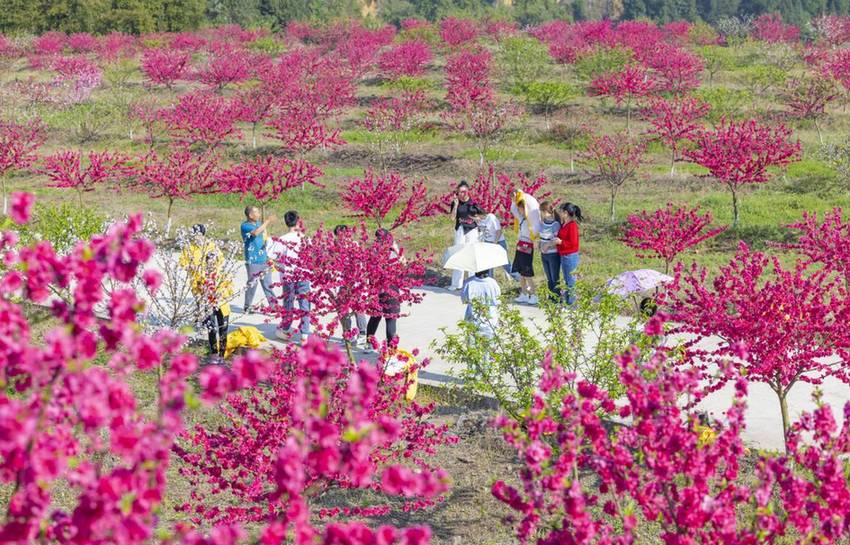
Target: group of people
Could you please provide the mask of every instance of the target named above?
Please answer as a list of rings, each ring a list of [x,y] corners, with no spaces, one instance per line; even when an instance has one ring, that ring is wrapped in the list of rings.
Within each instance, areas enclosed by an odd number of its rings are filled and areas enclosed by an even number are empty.
[[[519,190],[513,196],[511,207],[517,239],[513,263],[503,267],[506,277],[520,283],[520,293],[514,302],[535,305],[539,303],[534,282],[534,258],[535,250],[540,253],[550,298],[560,300],[571,306],[575,301],[575,272],[579,264],[579,224],[583,219],[581,208],[570,201],[555,207],[551,202],[539,202],[531,195]],[[497,244],[507,251],[507,243],[500,220],[492,211],[485,210],[472,199],[468,183],[461,180],[456,189],[456,194],[451,210],[455,228],[454,245],[478,242]],[[449,290],[462,290],[464,286],[464,275],[462,271],[454,270]],[[494,277],[494,271],[489,270],[476,273],[479,278]],[[562,273],[565,289],[559,289]]]
[[[512,198],[511,208],[517,240],[513,262],[502,267],[507,279],[520,283],[520,292],[515,303],[534,305],[539,303],[534,282],[534,251],[540,252],[542,266],[546,277],[549,296],[553,301],[562,301],[569,306],[575,303],[575,272],[579,264],[579,223],[583,221],[582,211],[577,205],[567,202],[556,207],[550,202],[539,203],[533,196],[522,191],[516,191]],[[469,185],[462,180],[457,187],[451,210],[455,229],[454,244],[459,245],[480,242],[500,245],[507,253],[507,243],[501,223],[493,212],[482,208],[471,198]],[[497,321],[497,311],[502,292],[493,270],[480,270],[464,282],[465,272],[454,270],[449,290],[461,290],[461,299],[466,305],[465,320],[477,324],[479,332],[486,336],[494,335],[492,327]],[[484,316],[475,310],[476,301],[484,309]],[[561,289],[561,273],[565,290]]]

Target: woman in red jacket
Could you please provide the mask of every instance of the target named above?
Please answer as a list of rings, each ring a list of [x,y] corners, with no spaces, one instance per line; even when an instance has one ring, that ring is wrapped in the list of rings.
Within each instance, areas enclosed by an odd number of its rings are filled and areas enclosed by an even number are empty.
[[[561,226],[556,239],[558,253],[560,257],[560,263],[566,286],[564,297],[565,302],[569,305],[575,304],[575,278],[573,274],[579,264],[579,231],[578,222],[583,221],[581,209],[573,203],[567,202],[560,207],[559,212]]]

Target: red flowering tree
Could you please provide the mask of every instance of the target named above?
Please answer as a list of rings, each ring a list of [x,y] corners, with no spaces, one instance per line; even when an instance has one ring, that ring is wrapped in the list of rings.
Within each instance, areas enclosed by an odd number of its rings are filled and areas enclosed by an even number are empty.
[[[773,44],[780,43],[793,43],[798,41],[800,36],[800,29],[794,25],[788,24],[784,24],[780,15],[776,13],[764,13],[753,21],[753,30],[752,34],[753,38]]]
[[[370,529],[360,522],[315,525],[308,502],[320,485],[342,475],[353,488],[378,488],[418,506],[445,491],[445,475],[440,470],[393,463],[409,452],[418,460],[430,455],[433,446],[450,441],[443,428],[422,422],[432,408],[401,404],[384,374],[370,363],[346,366],[339,354],[315,342],[300,352],[275,353],[269,357],[253,352],[233,359],[229,366],[208,366],[198,373],[195,355],[186,351],[185,338],[169,330],[148,335],[138,322],[147,297],[157,293],[162,277],[155,269],[141,270],[154,252],[153,245],[141,237],[142,219],[138,214],[65,255],[57,255],[46,241],[31,247],[17,247],[14,232],[4,232],[1,243],[6,263],[18,265],[0,272],[0,307],[5,318],[0,325],[5,342],[0,354],[0,380],[8,386],[0,390],[0,429],[7,440],[0,442],[0,481],[10,495],[0,523],[0,538],[5,543],[29,543],[44,539],[60,542],[72,534],[78,542],[141,545],[158,542],[163,531],[170,532],[169,543],[235,545],[246,543],[246,533],[236,524],[221,524],[207,529],[212,538],[184,523],[169,528],[160,516],[172,472],[172,449],[187,455],[186,442],[174,443],[184,433],[187,402],[199,399],[211,405],[239,389],[263,393],[269,390],[253,386],[289,370],[285,442],[280,434],[265,435],[270,449],[261,455],[269,472],[264,503],[281,507],[279,516],[266,516],[257,531],[261,542],[282,542],[288,534],[313,543],[332,545],[344,537],[351,544],[428,545],[428,527]],[[131,386],[135,376],[154,372],[154,405],[147,410]],[[35,334],[31,308],[51,304],[52,324],[46,332]],[[33,195],[14,194],[13,217],[19,224],[28,222]],[[224,461],[245,438],[240,437],[229,444],[207,444],[209,457]],[[259,452],[241,453],[229,461],[257,465]],[[148,294],[140,297],[129,283],[140,274]],[[402,445],[398,452],[374,453],[377,447],[386,444]],[[65,293],[65,299],[51,300],[54,293]],[[57,502],[59,492],[70,495]],[[104,283],[116,286],[106,293]]]
[[[488,51],[483,50],[464,50],[448,58],[445,71],[447,92],[446,99],[452,109],[458,111],[466,110],[476,103],[491,103],[494,99],[494,92],[490,78],[490,65],[492,57]]]
[[[782,167],[799,160],[801,147],[799,141],[795,142],[790,141],[791,131],[783,125],[772,127],[760,125],[754,120],[739,122],[724,120],[715,129],[700,131],[694,139],[695,149],[685,151],[685,156],[691,161],[708,169],[711,176],[719,182],[724,183],[732,194],[733,208],[733,228],[737,226],[739,221],[738,192],[742,186],[767,182],[771,176],[767,169],[772,166]]]
[[[631,108],[633,101],[649,95],[654,89],[654,81],[650,79],[648,71],[640,66],[631,65],[626,67],[621,72],[610,73],[597,78],[591,82],[591,90],[594,95],[612,97],[619,106],[625,101],[627,117],[627,130],[630,130]]]
[[[386,144],[393,144],[395,153],[400,153],[403,133],[414,128],[430,104],[423,91],[405,91],[399,96],[388,97],[377,100],[366,113],[363,123],[364,127],[369,131],[370,137],[377,145],[381,171],[385,168]]]
[[[284,193],[294,188],[303,188],[306,184],[319,185],[318,179],[323,175],[322,171],[314,165],[304,160],[294,160],[270,156],[258,156],[253,160],[237,164],[222,172],[217,177],[221,192],[234,193],[239,193],[241,201],[249,193],[259,202],[263,216],[266,205],[278,199]]]
[[[825,117],[828,104],[839,97],[839,92],[833,79],[820,76],[807,76],[800,78],[792,78],[788,80],[785,90],[781,95],[791,117],[799,119],[807,119],[812,121],[816,129],[821,144],[823,144],[823,139],[820,127],[819,120]]]
[[[273,92],[264,86],[258,86],[239,93],[237,96],[239,103],[239,120],[250,123],[251,125],[251,131],[252,149],[256,149],[257,141],[256,135],[258,126],[263,125],[271,114],[275,101],[275,96]]]
[[[230,395],[221,407],[225,423],[197,427],[174,448],[184,464],[181,472],[195,488],[192,501],[178,508],[190,514],[195,523],[231,524],[235,522],[260,522],[277,519],[287,520],[295,506],[309,513],[312,502],[334,490],[349,490],[367,487],[384,497],[397,495],[404,497],[404,512],[430,506],[447,488],[448,476],[428,463],[437,446],[457,440],[446,435],[446,427],[427,422],[436,405],[406,404],[403,398],[408,385],[406,375],[389,376],[384,374],[385,363],[354,362],[318,341],[301,350],[289,349],[276,353],[277,367],[267,380],[269,387],[254,390],[250,396]],[[318,508],[315,513],[323,518],[384,516],[392,510],[386,499],[351,507],[346,498],[341,505]],[[229,506],[214,507],[211,499],[224,495],[238,501]],[[291,480],[290,487],[301,492],[297,502],[280,487]],[[350,435],[365,433],[363,440],[352,442]],[[203,484],[213,484],[211,492],[205,493]],[[360,427],[368,423],[375,428],[368,430]]]
[[[49,187],[68,188],[76,191],[79,199],[80,206],[83,206],[83,193],[93,191],[98,184],[113,182],[117,182],[133,173],[133,169],[128,164],[128,158],[122,155],[109,152],[88,152],[87,157],[87,163],[84,167],[82,151],[62,151],[44,158],[39,172],[50,179]]]
[[[460,19],[449,17],[442,21],[440,27],[440,35],[445,43],[451,47],[456,47],[476,39],[479,31],[475,21],[467,19]]]
[[[826,271],[811,272],[805,264],[798,262],[793,269],[784,269],[775,257],[752,251],[742,242],[731,262],[722,267],[719,274],[710,281],[707,269],[694,265],[688,270],[679,272],[676,282],[668,288],[668,298],[678,324],[672,331],[696,336],[684,345],[695,357],[695,364],[709,373],[708,366],[722,359],[729,359],[752,381],[766,383],[776,394],[780,407],[784,433],[791,429],[787,401],[788,392],[799,382],[821,383],[824,378],[831,377],[850,383],[847,363],[850,358],[850,331],[846,326],[850,309],[843,279],[828,276]],[[699,339],[715,335],[722,340],[716,348],[708,349],[696,346]],[[715,381],[715,387],[722,386],[723,380]]]
[[[671,177],[674,173],[675,163],[680,143],[684,140],[690,140],[704,127],[699,121],[709,113],[710,105],[695,98],[685,97],[675,97],[670,99],[659,98],[651,102],[646,115],[652,127],[648,132],[671,148]]]
[[[189,200],[193,195],[216,192],[215,177],[217,162],[214,157],[207,155],[196,155],[190,152],[178,150],[161,159],[155,151],[139,159],[139,165],[133,185],[153,198],[164,198],[168,200],[166,234],[170,231],[173,204],[178,200]]]
[[[595,135],[590,138],[586,151],[581,153],[580,158],[589,164],[595,176],[608,184],[610,191],[610,221],[615,222],[615,202],[617,194],[626,181],[636,176],[639,167],[645,161],[644,156],[647,147],[642,140],[636,139],[622,133],[611,136],[605,135]]]
[[[173,50],[155,49],[148,49],[143,52],[140,66],[149,83],[159,85],[163,85],[169,89],[173,86],[174,82],[185,77],[189,70],[191,57],[190,53],[174,49]]]
[[[8,173],[29,167],[37,158],[37,151],[46,139],[46,132],[40,121],[30,122],[22,124],[0,120],[0,183],[2,183],[3,199],[3,214],[6,215],[8,211],[8,202],[6,181]]]
[[[423,74],[425,66],[434,59],[429,45],[422,41],[409,41],[398,45],[382,53],[378,59],[378,66],[385,78],[395,80],[403,76],[409,76],[414,77]]]
[[[666,44],[660,44],[655,48],[649,49],[642,59],[652,71],[652,76],[656,82],[657,89],[666,92],[681,96],[699,87],[701,74],[704,69],[704,65],[701,58],[685,49]]]
[[[210,53],[205,65],[197,73],[198,80],[205,84],[215,88],[220,92],[226,85],[245,81],[251,76],[252,66],[255,60],[246,50],[230,47],[218,47]]]
[[[782,246],[794,250],[803,255],[809,264],[817,264],[842,276],[845,280],[846,286],[850,290],[850,222],[843,220],[843,209],[836,208],[825,214],[821,223],[818,218],[818,214],[805,212],[802,220],[787,226],[800,234],[795,242]]]
[[[430,198],[423,181],[409,181],[395,171],[379,177],[371,170],[367,170],[362,178],[354,178],[349,181],[341,197],[345,206],[359,217],[371,220],[379,227],[388,227],[391,231],[406,224],[416,222],[423,218],[433,216],[443,211],[443,203],[441,198],[435,199]],[[386,218],[393,210],[397,210],[401,206],[399,213],[390,225]]]
[[[804,414],[788,435],[788,455],[756,454],[755,471],[742,472],[745,447],[743,439],[748,383],[732,370],[720,370],[735,387],[731,405],[708,427],[699,413],[682,402],[705,394],[699,373],[679,369],[659,353],[647,362],[635,350],[620,357],[619,383],[626,389],[625,395],[607,392],[583,380],[571,389],[567,386],[576,379],[545,359],[539,389],[521,422],[499,419],[504,438],[522,462],[516,486],[500,480],[493,485],[492,494],[512,511],[506,521],[514,527],[519,543],[566,543],[584,545],[636,543],[650,533],[661,543],[779,543],[788,536],[817,535],[834,544],[848,536],[847,526],[836,522],[846,518],[849,493],[842,460],[850,451],[847,420],[839,427],[830,407],[823,404],[811,414]],[[662,322],[653,318],[651,334],[660,334]]]
[[[641,259],[656,258],[663,260],[665,264],[664,272],[669,273],[671,263],[683,252],[725,231],[726,227],[708,229],[713,218],[710,212],[701,215],[699,207],[676,207],[669,202],[666,207],[653,212],[643,211],[637,214],[629,215],[621,241],[627,246],[637,251],[636,256]]]
[[[161,131],[161,127],[162,121],[158,102],[149,98],[143,98],[132,102],[129,105],[128,117],[132,120],[136,121],[143,125],[145,132],[145,139],[149,147],[152,151],[156,140],[156,133]],[[130,132],[130,137],[132,140],[133,130],[131,127]]]
[[[160,110],[159,116],[165,124],[170,134],[176,139],[178,143],[187,148],[197,144],[202,144],[209,149],[214,149],[229,137],[242,138],[242,133],[236,125],[241,115],[241,104],[237,101],[203,91],[185,94],[181,96],[176,104],[170,107]]]
[[[344,108],[354,102],[354,80],[345,73],[345,66],[329,57],[321,57],[312,52],[293,51],[281,58],[278,64],[271,66],[260,74],[261,83],[275,95],[275,103],[266,125],[273,130],[267,135],[280,141],[285,150],[298,154],[302,154],[318,147],[327,147],[345,144],[339,136],[339,130],[330,128],[327,123]]]

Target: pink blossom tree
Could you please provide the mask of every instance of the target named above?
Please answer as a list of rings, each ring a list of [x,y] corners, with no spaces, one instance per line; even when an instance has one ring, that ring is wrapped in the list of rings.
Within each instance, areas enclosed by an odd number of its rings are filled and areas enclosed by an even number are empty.
[[[245,81],[251,76],[251,67],[254,61],[247,51],[231,47],[218,47],[210,53],[205,65],[198,71],[197,76],[199,81],[220,91],[229,84],[237,83]]]
[[[164,198],[168,201],[167,213],[166,234],[170,231],[173,204],[178,200],[188,200],[194,195],[216,192],[215,177],[217,166],[216,158],[209,155],[197,155],[185,150],[175,150],[168,157],[162,158],[154,151],[139,159],[140,166],[138,167],[133,186],[146,193],[152,198]]]
[[[755,120],[739,122],[724,120],[714,129],[701,131],[694,137],[695,149],[685,151],[685,156],[690,160],[708,169],[710,175],[719,182],[724,183],[732,194],[733,214],[733,229],[739,222],[738,193],[742,186],[767,182],[771,176],[767,169],[772,166],[781,167],[800,159],[800,143],[790,141],[791,131],[783,125],[772,127],[759,125]]]
[[[143,98],[134,101],[129,104],[129,110],[128,117],[132,120],[139,122],[143,125],[145,132],[145,139],[151,151],[156,143],[156,134],[161,131],[162,119],[158,101],[147,98]],[[134,132],[131,126],[130,133],[131,140]]]
[[[670,172],[672,177],[674,172],[678,149],[681,142],[692,139],[703,126],[699,121],[708,114],[711,106],[695,98],[685,97],[676,97],[669,99],[659,98],[651,102],[647,111],[647,117],[652,127],[648,132],[671,148]]]
[[[150,84],[163,85],[170,89],[177,80],[182,79],[186,76],[190,67],[191,55],[187,52],[179,50],[148,49],[143,52],[140,66],[147,79]]]
[[[173,106],[160,110],[159,116],[165,124],[170,134],[176,139],[179,144],[188,148],[201,143],[209,149],[213,149],[217,147],[229,137],[242,138],[242,133],[236,125],[241,115],[241,104],[237,101],[206,92],[201,91],[182,95]]]
[[[378,59],[378,66],[385,77],[394,81],[403,76],[418,76],[423,73],[425,66],[434,58],[427,43],[420,41],[409,41],[398,45],[382,53]]]
[[[633,65],[626,67],[621,71],[604,75],[592,81],[591,86],[592,93],[597,96],[606,96],[614,98],[618,105],[626,103],[626,129],[630,132],[631,110],[633,101],[647,96],[653,92],[655,85],[645,68]]]
[[[665,44],[660,44],[655,48],[649,49],[643,59],[652,72],[652,77],[656,82],[656,86],[659,90],[681,96],[699,87],[700,83],[700,76],[704,69],[704,65],[700,57],[685,49]]]
[[[395,171],[379,177],[371,170],[367,170],[362,177],[349,180],[341,197],[344,205],[358,216],[373,221],[379,228],[386,227],[393,230],[403,225],[416,222],[423,218],[433,216],[441,212],[443,206],[442,199],[430,199],[423,181],[409,181]],[[388,214],[402,206],[397,217],[389,225],[387,219]]]
[[[799,236],[796,241],[782,246],[795,250],[805,258],[807,264],[815,264],[837,273],[845,279],[846,288],[850,289],[850,222],[843,219],[843,210],[835,207],[832,211],[824,214],[823,221],[819,221],[817,213],[804,212],[803,219],[788,226],[791,229],[797,231]]]
[[[704,241],[714,237],[726,230],[726,227],[708,229],[713,219],[710,212],[701,215],[699,207],[676,207],[669,202],[666,207],[653,212],[643,211],[637,214],[629,215],[621,241],[627,246],[635,250],[638,258],[658,258],[665,262],[665,274],[669,273],[671,265],[680,254]]]
[[[377,144],[381,172],[385,167],[385,146],[391,142],[394,146],[396,154],[400,153],[403,133],[414,128],[421,119],[429,104],[424,91],[405,91],[399,96],[388,97],[377,100],[366,113],[362,124],[369,132],[371,137]]]
[[[580,158],[589,164],[595,176],[608,184],[610,191],[610,221],[614,222],[616,217],[615,210],[616,196],[626,181],[635,177],[640,166],[645,160],[644,156],[646,149],[645,143],[641,140],[634,138],[622,133],[618,133],[612,136],[604,135],[595,135],[591,137],[586,150],[580,154]]]
[[[62,151],[44,158],[39,172],[52,181],[47,186],[72,189],[77,192],[80,206],[83,206],[83,193],[93,191],[98,184],[113,182],[119,182],[124,177],[130,176],[134,170],[128,165],[128,158],[119,154],[108,152],[88,152],[87,157],[87,164],[83,166],[83,153],[79,151]]]
[[[679,271],[676,282],[668,288],[668,299],[679,324],[672,332],[694,335],[684,346],[695,357],[694,364],[708,373],[708,366],[722,359],[730,359],[750,381],[766,383],[773,391],[779,403],[784,433],[788,433],[791,425],[787,404],[787,395],[798,382],[820,383],[829,376],[850,384],[847,362],[850,357],[850,332],[847,328],[848,302],[842,279],[828,276],[826,271],[811,272],[805,264],[799,262],[791,269],[784,269],[775,257],[752,251],[741,241],[738,251],[729,264],[722,267],[719,274],[709,281],[707,269],[694,264],[688,271]],[[710,350],[696,346],[699,339],[713,335],[722,339],[720,345]],[[715,387],[722,386],[724,380],[714,380]]]
[[[464,50],[448,58],[446,65],[446,85],[447,89],[446,100],[453,110],[462,111],[470,108],[475,103],[491,103],[494,99],[494,93],[490,78],[491,54],[482,48],[481,50]]]
[[[827,105],[839,97],[839,92],[833,79],[815,76],[811,75],[801,78],[790,78],[787,82],[786,87],[781,97],[787,108],[790,116],[794,118],[811,120],[815,126],[821,145],[823,141],[819,120],[825,118]]]
[[[275,96],[273,92],[264,86],[259,86],[241,92],[236,96],[239,102],[240,120],[251,124],[251,131],[252,149],[256,149],[257,141],[257,128],[266,122],[271,113],[275,103]]]
[[[220,189],[224,192],[240,194],[240,200],[250,193],[260,205],[262,214],[264,215],[265,206],[278,199],[286,192],[295,188],[303,188],[306,184],[319,185],[318,179],[323,175],[322,171],[314,165],[306,161],[268,156],[258,156],[253,160],[237,164],[221,172],[217,177]]]
[[[626,389],[625,395],[608,392],[584,380],[570,387],[575,378],[553,364],[550,357],[544,360],[540,387],[527,413],[519,422],[502,418],[497,422],[508,445],[516,451],[521,467],[516,485],[497,480],[491,493],[512,512],[506,521],[514,527],[519,543],[566,543],[584,545],[637,543],[650,532],[660,543],[779,543],[788,536],[818,535],[835,544],[848,535],[847,526],[835,522],[846,517],[843,501],[850,497],[841,460],[850,450],[847,434],[850,424],[838,425],[830,407],[822,404],[812,413],[803,415],[788,435],[788,456],[754,453],[756,471],[743,471],[745,415],[748,381],[725,366],[720,372],[735,387],[730,406],[708,427],[699,413],[681,400],[705,395],[699,374],[678,368],[660,352],[647,361],[635,349],[620,358],[620,382]],[[646,331],[653,336],[661,333],[663,322],[654,317]]]
[[[793,25],[783,23],[780,15],[776,13],[764,13],[753,21],[753,37],[758,40],[764,41],[772,44],[781,43],[793,43],[798,41],[800,36],[800,29]]]
[[[190,502],[178,508],[190,514],[195,523],[227,524],[287,519],[295,506],[328,519],[388,515],[392,510],[386,499],[353,506],[346,500],[338,506],[324,502],[323,508],[311,507],[320,498],[335,490],[355,490],[367,487],[381,496],[402,496],[404,512],[429,507],[448,487],[447,473],[432,466],[429,460],[437,446],[455,441],[445,432],[447,427],[427,422],[436,405],[421,406],[402,402],[408,385],[406,375],[389,376],[384,373],[385,361],[356,363],[318,341],[301,350],[290,348],[276,354],[277,367],[267,380],[269,387],[255,390],[250,396],[229,395],[221,406],[224,423],[197,427],[174,448],[184,463],[182,472],[197,491]],[[211,500],[224,493],[239,500],[234,505],[217,508]],[[300,493],[297,499],[281,491],[281,485]],[[370,421],[374,430],[354,431]],[[351,434],[365,433],[363,439],[351,442]],[[203,491],[202,483],[214,485],[209,493]]]
[[[408,405],[396,400],[403,389],[371,364],[346,365],[337,352],[315,342],[303,350],[267,355],[256,352],[234,358],[228,366],[208,366],[199,372],[195,355],[187,351],[185,338],[168,330],[149,335],[138,323],[147,297],[157,293],[163,277],[153,269],[143,270],[155,247],[141,236],[142,218],[136,215],[64,255],[57,255],[47,242],[17,248],[14,232],[4,232],[1,243],[6,262],[19,265],[0,272],[0,309],[7,318],[0,323],[5,344],[0,354],[0,380],[9,387],[0,390],[0,429],[8,439],[0,443],[0,481],[10,494],[0,522],[0,539],[7,543],[28,543],[39,540],[64,541],[71,534],[77,542],[142,545],[157,541],[167,531],[169,543],[185,545],[242,545],[248,534],[236,524],[222,523],[208,528],[209,536],[183,522],[172,527],[159,516],[168,490],[174,456],[187,455],[185,413],[189,404],[200,401],[213,407],[229,394],[246,391],[227,400],[247,399],[269,389],[253,387],[266,379],[284,385],[273,373],[285,375],[288,407],[286,432],[264,435],[271,451],[238,455],[236,449],[245,437],[223,444],[207,444],[210,459],[226,460],[252,467],[265,460],[266,495],[260,503],[280,506],[279,513],[264,517],[256,531],[262,543],[282,542],[288,534],[321,545],[339,544],[343,535],[349,544],[428,545],[428,527],[371,529],[360,522],[331,522],[317,526],[308,502],[317,490],[312,487],[343,475],[352,488],[375,488],[418,506],[435,500],[447,489],[444,471],[399,463],[406,453],[427,461],[435,445],[452,441],[443,428],[423,421],[433,408]],[[156,370],[154,405],[146,410],[131,382]],[[36,336],[28,308],[50,303],[54,326]],[[13,218],[22,224],[28,222],[33,195],[14,194]],[[147,296],[138,295],[130,281],[141,275]],[[403,445],[394,452],[375,451],[385,444]],[[50,301],[53,293],[65,293],[67,298]],[[333,399],[332,412],[323,410],[327,399]],[[216,519],[212,505],[205,513]],[[70,495],[57,502],[59,491]],[[106,293],[105,282],[117,287]]]
[[[10,172],[27,168],[34,163],[37,158],[37,151],[46,139],[46,131],[40,121],[31,122],[24,124],[5,121],[0,121],[0,180],[2,184],[3,198],[3,214],[6,215],[8,211],[8,202],[6,180]]]
[[[460,19],[449,17],[442,21],[440,27],[440,35],[445,43],[451,47],[456,47],[476,39],[479,31],[475,21],[467,19]]]

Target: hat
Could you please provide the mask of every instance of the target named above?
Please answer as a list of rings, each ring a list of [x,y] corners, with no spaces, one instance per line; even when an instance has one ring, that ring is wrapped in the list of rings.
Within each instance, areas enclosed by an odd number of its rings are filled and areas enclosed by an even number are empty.
[[[206,229],[204,225],[202,224],[194,224],[191,229],[192,233],[192,234],[199,235],[205,235],[206,233]]]

